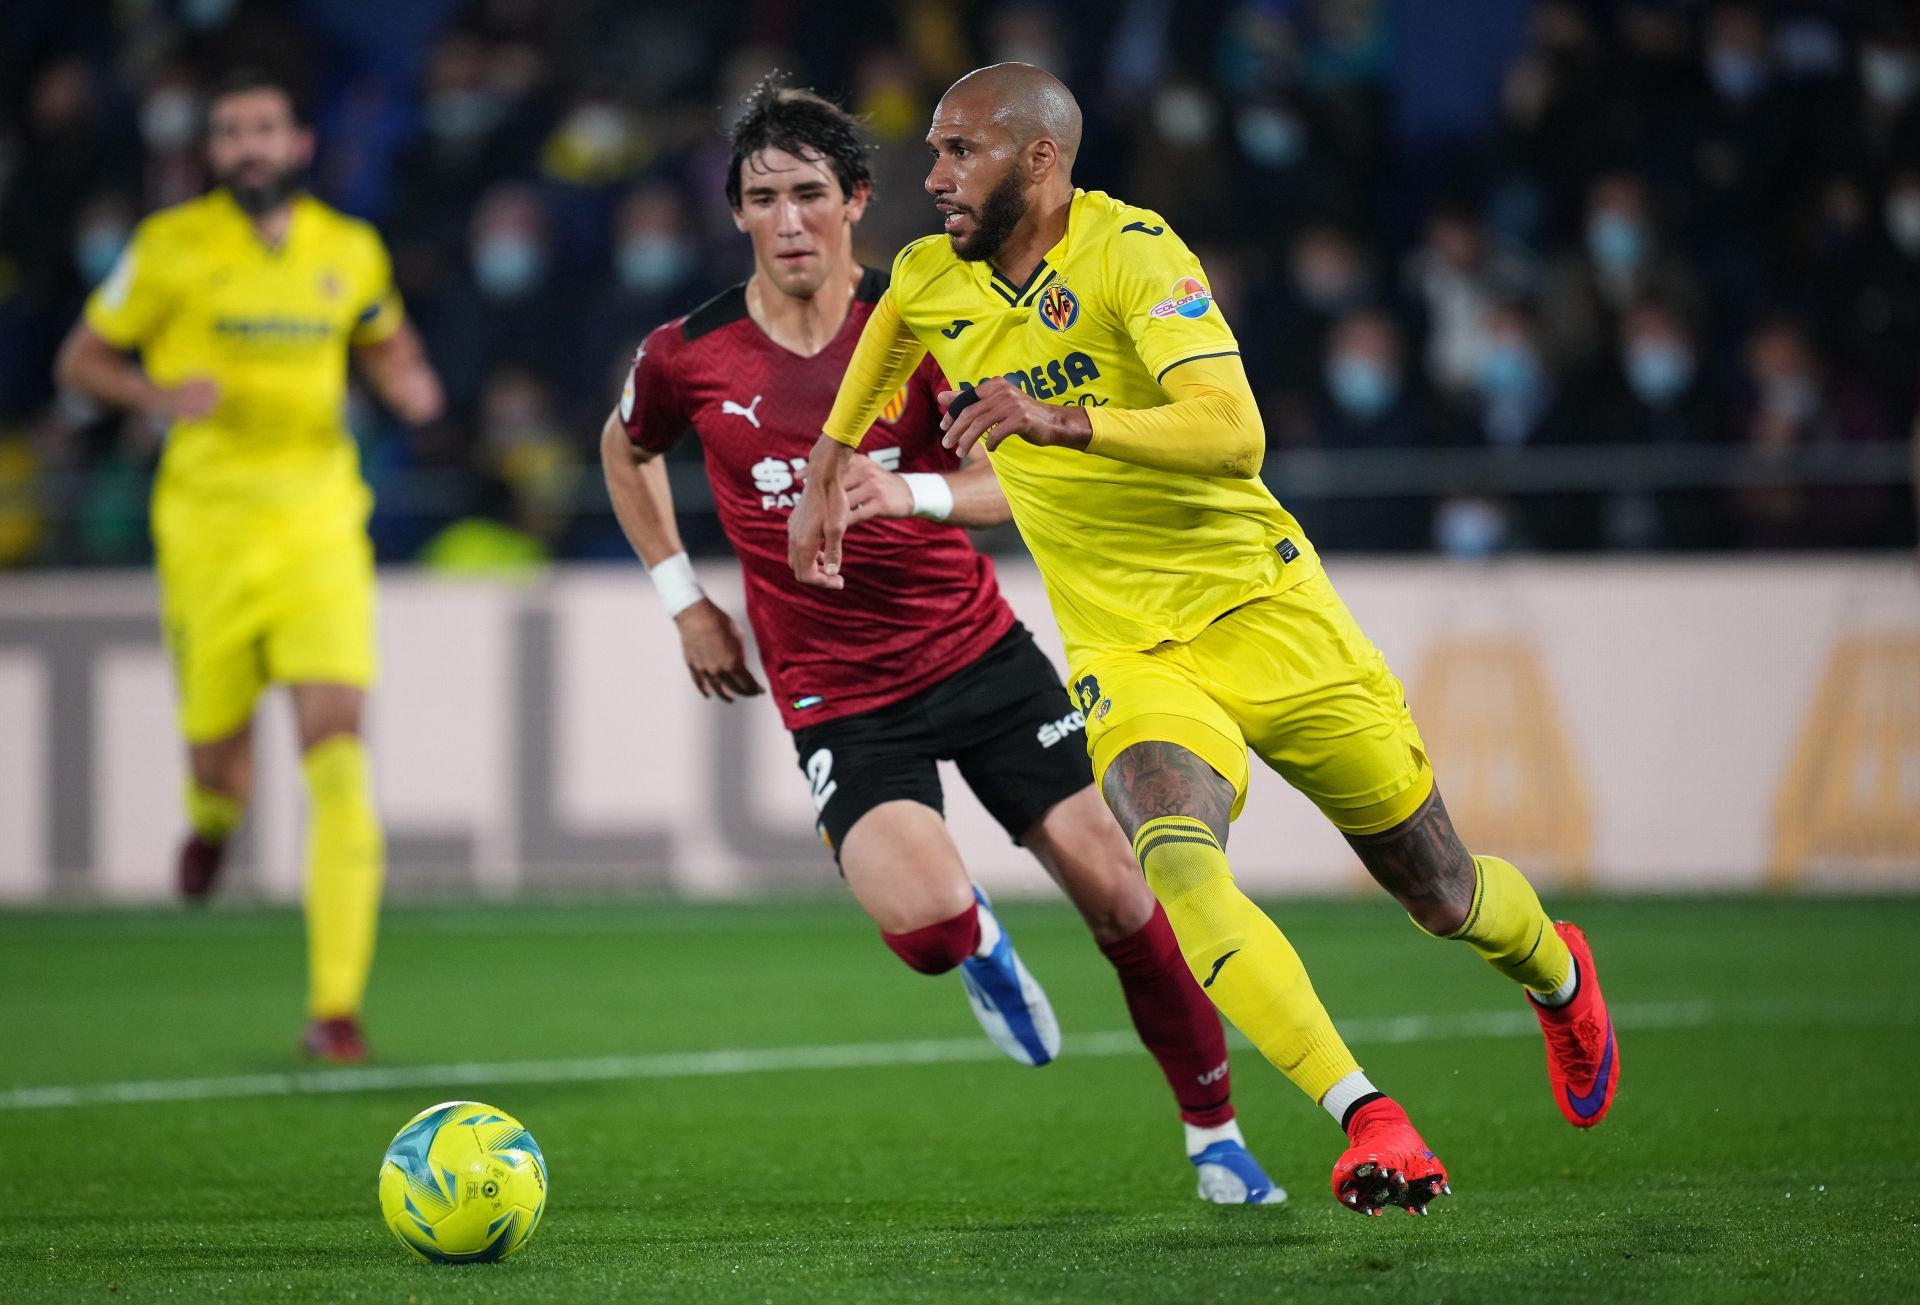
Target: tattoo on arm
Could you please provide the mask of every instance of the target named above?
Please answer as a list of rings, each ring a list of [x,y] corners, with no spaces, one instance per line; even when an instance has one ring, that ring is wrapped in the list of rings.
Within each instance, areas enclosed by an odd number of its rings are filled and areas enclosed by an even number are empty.
[[[1374,879],[1400,902],[1428,930],[1445,934],[1457,929],[1471,907],[1477,875],[1474,861],[1455,830],[1437,787],[1422,806],[1404,822],[1377,835],[1347,835],[1347,839]]]
[[[1224,848],[1234,796],[1233,785],[1196,754],[1171,742],[1147,741],[1128,746],[1108,767],[1102,785],[1103,796],[1131,842],[1146,821],[1169,815],[1189,815],[1206,823]]]

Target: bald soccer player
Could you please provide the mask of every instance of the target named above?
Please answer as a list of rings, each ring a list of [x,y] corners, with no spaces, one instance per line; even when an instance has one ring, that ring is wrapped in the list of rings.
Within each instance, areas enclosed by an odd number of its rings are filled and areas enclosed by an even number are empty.
[[[1134,874],[1127,842],[1098,797],[1066,686],[999,593],[991,561],[975,552],[962,527],[1003,524],[1009,512],[983,456],[967,467],[941,446],[940,372],[926,360],[873,426],[853,481],[863,505],[849,548],[863,582],[842,595],[798,585],[786,564],[787,518],[799,493],[796,481],[886,276],[855,261],[852,236],[871,199],[867,141],[854,115],[820,96],[769,79],[747,95],[732,129],[726,200],[754,255],[750,278],[646,336],[600,440],[612,506],[679,630],[686,664],[699,691],[729,701],[761,694],[739,626],[701,591],[682,546],[662,452],[697,431],[719,521],[740,562],[759,655],[814,799],[819,832],[885,943],[908,967],[930,976],[957,972],[974,1014],[995,1044],[1022,1065],[1046,1065],[1060,1052],[1059,1021],[946,830],[939,762],[950,759],[993,818],[1039,862],[1075,904],[1119,980],[1136,1030],[1171,1088],[1200,1197],[1219,1204],[1277,1205],[1287,1198],[1248,1151],[1239,1126],[1222,1021],[1191,976],[1163,909]]]
[[[1096,777],[1204,990],[1275,1066],[1342,1125],[1350,1142],[1331,1174],[1337,1202],[1373,1216],[1392,1204],[1418,1214],[1448,1188],[1446,1171],[1397,1103],[1374,1087],[1338,1034],[1287,938],[1236,886],[1223,847],[1246,793],[1249,748],[1319,807],[1424,932],[1464,942],[1525,991],[1544,1032],[1555,1104],[1575,1127],[1598,1124],[1618,1086],[1618,1049],[1587,942],[1575,925],[1552,922],[1521,872],[1500,858],[1470,855],[1452,826],[1399,683],[1332,588],[1305,533],[1258,479],[1265,432],[1234,337],[1211,298],[1203,267],[1160,215],[1071,185],[1082,120],[1070,91],[1040,68],[1006,63],[968,74],[941,99],[927,140],[935,156],[927,182],[945,229],[902,250],[867,324],[809,464],[808,490],[790,521],[790,563],[801,582],[838,590],[853,452],[883,406],[929,352],[950,379],[943,442],[961,457],[983,446],[1044,578],[1067,651]]]

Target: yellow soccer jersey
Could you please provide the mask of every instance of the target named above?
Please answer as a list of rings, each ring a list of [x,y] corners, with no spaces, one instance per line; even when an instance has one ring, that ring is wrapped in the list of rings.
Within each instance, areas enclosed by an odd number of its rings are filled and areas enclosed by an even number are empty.
[[[1003,375],[1034,397],[1052,403],[1144,410],[1170,402],[1159,381],[1181,364],[1239,352],[1237,342],[1210,295],[1199,261],[1160,216],[1097,192],[1075,191],[1066,234],[1021,287],[1011,284],[987,263],[960,260],[943,234],[910,244],[896,259],[889,293],[897,313],[955,383],[970,385]],[[1225,479],[1159,471],[1069,449],[1035,446],[1015,436],[990,455],[1021,532],[1043,575],[1070,659],[1191,639],[1220,615],[1253,599],[1283,591],[1319,568],[1305,533],[1258,479]]]
[[[398,329],[403,317],[385,249],[372,228],[305,196],[296,200],[287,238],[280,248],[266,246],[226,190],[151,215],[141,223],[120,262],[87,302],[84,320],[111,345],[140,352],[146,372],[162,387],[204,375],[220,389],[217,407],[206,420],[176,422],[169,431],[156,490],[156,516],[203,521],[271,514],[364,511],[368,497],[344,420],[348,346],[378,342]]]

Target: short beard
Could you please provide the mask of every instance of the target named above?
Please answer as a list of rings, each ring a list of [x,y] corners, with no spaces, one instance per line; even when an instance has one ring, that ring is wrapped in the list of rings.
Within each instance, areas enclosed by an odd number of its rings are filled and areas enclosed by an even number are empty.
[[[298,173],[291,168],[274,174],[270,179],[260,185],[244,186],[229,177],[220,177],[220,182],[230,193],[239,207],[250,216],[257,218],[276,210],[286,203],[301,189]]]
[[[988,193],[976,216],[976,229],[970,237],[952,239],[953,252],[964,261],[983,261],[996,256],[1028,210],[1028,204],[1017,168],[1010,170]]]

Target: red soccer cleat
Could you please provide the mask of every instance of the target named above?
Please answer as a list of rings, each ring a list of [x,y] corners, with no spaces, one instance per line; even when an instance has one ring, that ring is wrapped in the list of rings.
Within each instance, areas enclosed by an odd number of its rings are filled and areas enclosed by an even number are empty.
[[[1569,922],[1556,922],[1554,928],[1570,949],[1579,970],[1575,997],[1564,1007],[1548,1008],[1529,997],[1545,1036],[1549,1078],[1556,1105],[1569,1123],[1579,1128],[1592,1128],[1605,1117],[1614,1099],[1619,1077],[1619,1056],[1617,1042],[1598,979],[1591,949],[1581,929]]]
[[[1428,1204],[1439,1195],[1451,1195],[1446,1170],[1416,1131],[1402,1108],[1392,1100],[1383,1096],[1357,1109],[1348,1124],[1350,1145],[1333,1167],[1332,1186],[1336,1200],[1344,1207],[1377,1218],[1388,1204],[1403,1207],[1409,1215],[1426,1215]]]
[[[368,1059],[369,1052],[358,1020],[352,1016],[311,1020],[303,1035],[300,1048],[307,1056],[333,1065],[348,1065],[361,1063]]]
[[[218,878],[224,862],[225,844],[211,842],[196,834],[190,837],[182,846],[177,863],[177,885],[182,897],[190,903],[203,902],[210,894]]]

